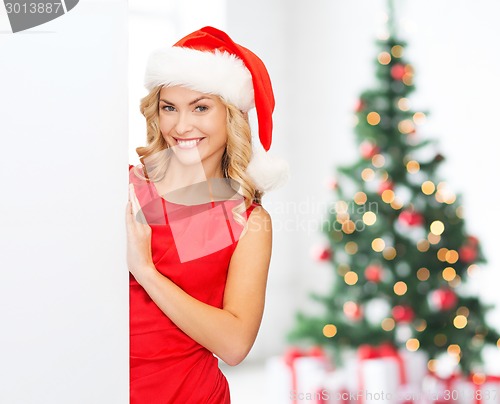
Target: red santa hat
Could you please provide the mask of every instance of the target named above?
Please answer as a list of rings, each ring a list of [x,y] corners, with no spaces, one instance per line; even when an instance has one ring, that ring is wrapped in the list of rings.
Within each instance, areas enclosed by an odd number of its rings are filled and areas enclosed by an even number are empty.
[[[259,138],[262,148],[254,147],[253,156],[246,171],[260,191],[268,191],[282,185],[288,177],[288,166],[285,161],[269,156],[267,152],[271,146],[273,125],[272,116],[275,104],[273,91],[268,72],[262,60],[249,50],[233,41],[226,33],[212,27],[205,27],[184,37],[171,47],[158,49],[151,54],[147,63],[144,86],[149,90],[159,85],[175,86],[180,85],[201,92],[218,95],[245,113],[255,106],[257,115]]]

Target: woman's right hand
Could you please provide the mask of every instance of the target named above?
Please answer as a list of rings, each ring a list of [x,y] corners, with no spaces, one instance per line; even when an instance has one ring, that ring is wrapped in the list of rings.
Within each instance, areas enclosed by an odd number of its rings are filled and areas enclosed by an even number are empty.
[[[127,203],[126,210],[127,249],[127,267],[139,284],[141,279],[153,270],[156,271],[152,258],[151,243],[151,228],[145,218],[134,190],[133,184],[129,184],[129,199]]]

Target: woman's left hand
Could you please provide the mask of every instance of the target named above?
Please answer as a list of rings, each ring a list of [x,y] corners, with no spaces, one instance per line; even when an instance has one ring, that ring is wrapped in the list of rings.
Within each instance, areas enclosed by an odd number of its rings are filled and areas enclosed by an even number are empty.
[[[127,263],[129,271],[134,276],[138,283],[141,283],[141,278],[148,272],[154,270],[151,248],[151,228],[147,223],[134,190],[133,184],[129,184],[129,198],[126,209],[127,250]]]

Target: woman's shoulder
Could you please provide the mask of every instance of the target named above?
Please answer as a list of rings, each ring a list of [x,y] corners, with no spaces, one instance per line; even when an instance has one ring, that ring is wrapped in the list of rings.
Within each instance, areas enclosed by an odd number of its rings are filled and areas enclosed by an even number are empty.
[[[129,171],[133,169],[136,170],[140,170],[142,172],[144,169],[144,167],[142,163],[136,164],[137,165],[131,164],[129,162],[128,166],[129,164]]]
[[[129,163],[129,181],[130,183],[134,183],[134,185],[142,185],[148,182],[149,182],[146,171],[145,170],[143,165],[141,164],[134,165]]]
[[[252,222],[257,223],[270,223],[271,221],[271,217],[270,215],[264,207],[259,202],[253,201],[247,210],[247,216],[249,221],[251,220]]]

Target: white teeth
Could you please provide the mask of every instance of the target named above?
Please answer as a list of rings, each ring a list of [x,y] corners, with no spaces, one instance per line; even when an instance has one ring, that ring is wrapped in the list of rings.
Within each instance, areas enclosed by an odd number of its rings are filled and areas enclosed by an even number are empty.
[[[177,139],[178,146],[181,148],[186,148],[186,149],[195,147],[199,142],[202,139],[184,140]]]

